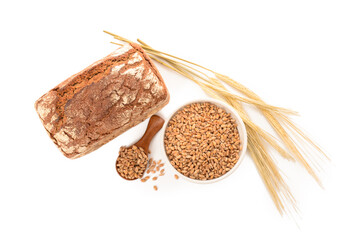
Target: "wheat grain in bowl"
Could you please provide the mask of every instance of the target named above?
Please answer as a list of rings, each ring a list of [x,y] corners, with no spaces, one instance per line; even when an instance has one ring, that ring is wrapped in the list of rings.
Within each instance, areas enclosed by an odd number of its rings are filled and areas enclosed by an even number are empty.
[[[193,180],[210,181],[217,179],[227,174],[236,165],[239,160],[243,146],[236,121],[229,112],[218,106],[210,102],[197,102],[186,105],[176,112],[169,121],[166,127],[164,135],[164,145],[166,154],[172,166],[182,175]]]

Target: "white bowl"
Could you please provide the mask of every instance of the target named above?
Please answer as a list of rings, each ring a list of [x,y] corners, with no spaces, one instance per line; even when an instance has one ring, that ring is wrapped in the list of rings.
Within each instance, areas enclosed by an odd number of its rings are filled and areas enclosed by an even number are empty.
[[[191,182],[202,184],[213,183],[221,180],[227,177],[233,173],[238,167],[241,163],[245,155],[247,147],[247,134],[245,126],[242,120],[239,115],[234,108],[227,104],[227,103],[212,99],[202,99],[198,100],[193,100],[188,102],[181,106],[175,111],[174,111],[166,121],[164,125],[165,127],[162,133],[163,148],[164,154],[169,162],[169,165],[177,172],[179,176]],[[175,169],[171,163],[166,153],[164,140],[165,138],[165,131],[168,124],[170,120],[177,112],[186,106],[193,103],[197,103],[199,102],[208,102],[213,104],[221,108],[231,115],[236,121],[242,147],[239,158],[237,162],[232,169],[223,175],[217,178],[209,180],[199,180],[190,178],[184,175]]]

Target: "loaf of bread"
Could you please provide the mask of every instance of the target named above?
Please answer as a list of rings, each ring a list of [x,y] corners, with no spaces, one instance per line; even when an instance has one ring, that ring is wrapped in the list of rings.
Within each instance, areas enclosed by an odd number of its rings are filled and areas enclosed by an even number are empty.
[[[156,67],[148,56],[139,45],[133,43],[124,45],[106,57],[94,63],[80,72],[72,76],[45,94],[35,102],[35,108],[46,130],[53,141],[66,157],[74,159],[89,153],[97,149],[132,127],[138,124],[157,112],[169,102],[169,94],[164,82]]]

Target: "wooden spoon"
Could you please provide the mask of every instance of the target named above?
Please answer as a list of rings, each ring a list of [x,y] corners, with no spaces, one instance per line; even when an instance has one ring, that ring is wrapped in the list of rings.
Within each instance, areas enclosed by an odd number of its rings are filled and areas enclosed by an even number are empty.
[[[149,151],[149,146],[153,138],[156,134],[162,127],[165,121],[161,117],[157,115],[153,115],[150,119],[146,130],[144,134],[141,139],[137,141],[134,145],[138,147],[143,149],[146,155],[148,155]],[[121,177],[127,180],[136,180],[134,179],[127,179],[123,176],[117,171],[118,173]],[[140,178],[142,177],[145,172],[146,169],[145,169]],[[132,149],[132,146],[127,147]],[[117,166],[116,165],[116,170],[117,170]],[[117,160],[116,163],[117,165]]]
[[[144,134],[140,140],[134,144],[135,146],[140,147],[144,150],[147,155],[149,152],[149,146],[151,141],[156,134],[162,127],[165,121],[161,117],[157,115],[153,115],[150,119],[146,130]]]

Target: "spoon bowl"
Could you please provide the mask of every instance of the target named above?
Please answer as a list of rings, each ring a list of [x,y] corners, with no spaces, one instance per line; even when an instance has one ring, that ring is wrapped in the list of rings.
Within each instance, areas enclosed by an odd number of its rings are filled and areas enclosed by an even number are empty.
[[[134,144],[126,148],[128,149],[133,147],[133,145],[143,150],[146,155],[150,154],[149,153],[149,146],[153,138],[156,134],[162,127],[165,121],[161,117],[157,115],[153,115],[150,119],[145,132],[141,138]],[[121,175],[117,169],[117,167],[118,159],[115,164],[116,170],[120,177],[124,178],[124,179],[129,181],[138,179],[138,178],[134,179],[128,179]],[[146,170],[146,167],[143,172],[139,178],[143,176]],[[147,162],[146,166],[149,163]]]

